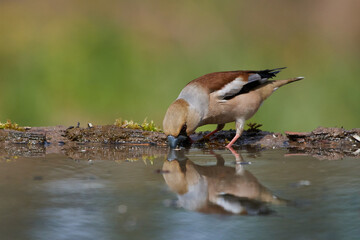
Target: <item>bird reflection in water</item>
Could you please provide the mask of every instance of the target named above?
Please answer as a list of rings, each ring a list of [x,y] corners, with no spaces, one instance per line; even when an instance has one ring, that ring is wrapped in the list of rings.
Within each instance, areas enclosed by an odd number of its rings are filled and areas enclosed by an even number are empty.
[[[163,176],[166,183],[172,191],[176,193],[178,198],[177,205],[185,209],[205,213],[252,215],[267,215],[275,212],[269,208],[268,204],[282,205],[286,205],[290,202],[276,196],[268,189],[261,184],[254,175],[244,168],[243,159],[240,154],[234,154],[236,161],[236,167],[225,166],[223,157],[219,154],[211,153],[216,157],[217,161],[216,165],[212,166],[202,166],[194,163],[185,156],[185,150],[175,150],[171,149],[163,165]]]

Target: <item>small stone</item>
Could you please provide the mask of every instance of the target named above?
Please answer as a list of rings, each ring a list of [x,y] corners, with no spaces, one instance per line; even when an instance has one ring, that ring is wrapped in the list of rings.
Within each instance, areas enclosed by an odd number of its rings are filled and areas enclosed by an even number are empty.
[[[359,142],[360,142],[360,136],[356,134],[355,134],[351,136],[353,137],[353,138]]]

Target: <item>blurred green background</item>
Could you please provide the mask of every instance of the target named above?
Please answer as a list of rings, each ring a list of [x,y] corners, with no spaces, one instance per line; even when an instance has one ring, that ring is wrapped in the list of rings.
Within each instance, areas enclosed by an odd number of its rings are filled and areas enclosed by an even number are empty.
[[[130,119],[141,122],[145,117],[152,119],[160,126],[167,107],[177,96],[188,81],[210,72],[232,70],[256,70],[288,66],[277,78],[305,76],[305,80],[284,87],[276,92],[266,101],[252,120],[263,124],[263,130],[280,131],[307,131],[319,126],[352,128],[359,127],[360,119],[360,20],[358,13],[360,2],[356,0],[300,1],[281,0],[277,1],[258,0],[248,1],[174,1],[164,0],[142,1],[10,1],[0,1],[0,121],[12,120],[22,125],[38,126],[55,125],[73,125],[80,121],[83,125],[89,122],[96,124],[112,124],[116,118]]]

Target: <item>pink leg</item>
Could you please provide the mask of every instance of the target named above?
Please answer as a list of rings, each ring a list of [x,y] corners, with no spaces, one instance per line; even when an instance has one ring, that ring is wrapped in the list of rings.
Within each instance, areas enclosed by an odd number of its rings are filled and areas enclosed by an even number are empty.
[[[231,149],[231,147],[234,143],[240,136],[240,134],[236,134],[235,136],[227,146],[226,144],[227,149],[228,147],[231,152],[230,147]]]
[[[239,159],[241,159],[239,154],[230,146],[231,147],[226,146],[235,157],[236,161],[237,162],[241,162],[241,160]]]
[[[242,134],[245,122],[245,120],[241,119],[237,119],[236,122],[236,134],[235,136],[228,145],[226,145],[227,148],[231,148],[231,147],[235,142],[241,135]]]
[[[218,124],[216,129],[203,137],[205,139],[209,138],[211,136],[217,132],[223,129],[225,125],[226,124]]]
[[[242,154],[237,153],[231,146],[228,148],[235,157],[236,164],[235,168],[236,170],[236,174],[241,175],[243,175],[245,170],[242,164],[243,163],[245,163],[241,155]]]
[[[215,130],[204,136],[204,138],[208,138],[220,130],[216,129]]]

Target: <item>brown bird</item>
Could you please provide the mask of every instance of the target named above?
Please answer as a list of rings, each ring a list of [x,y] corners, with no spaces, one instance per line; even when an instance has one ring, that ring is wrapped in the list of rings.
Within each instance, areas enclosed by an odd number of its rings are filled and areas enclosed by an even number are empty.
[[[164,180],[171,190],[177,194],[178,200],[178,204],[185,209],[206,213],[231,214],[238,214],[257,215],[270,214],[272,211],[267,207],[267,203],[278,205],[291,205],[291,201],[283,199],[273,194],[270,190],[263,186],[253,174],[245,169],[244,165],[240,164],[245,161],[239,153],[235,167],[225,166],[225,159],[219,154],[213,154],[217,160],[216,165],[201,166],[193,162],[185,156],[183,150],[175,151],[172,149],[164,163],[162,169]]]
[[[226,123],[235,121],[236,125],[236,135],[226,147],[230,148],[243,132],[245,121],[254,115],[264,100],[270,96],[276,89],[286,84],[303,79],[303,77],[294,78],[283,80],[268,80],[272,78],[284,68],[277,68],[258,71],[236,71],[216,72],[204,75],[188,83],[181,92],[178,97],[169,107],[165,115],[163,122],[163,129],[165,134],[168,135],[168,143],[171,148],[175,148],[184,144],[190,135],[200,126],[208,124],[217,124],[217,129],[206,136],[207,137],[222,129]]]

